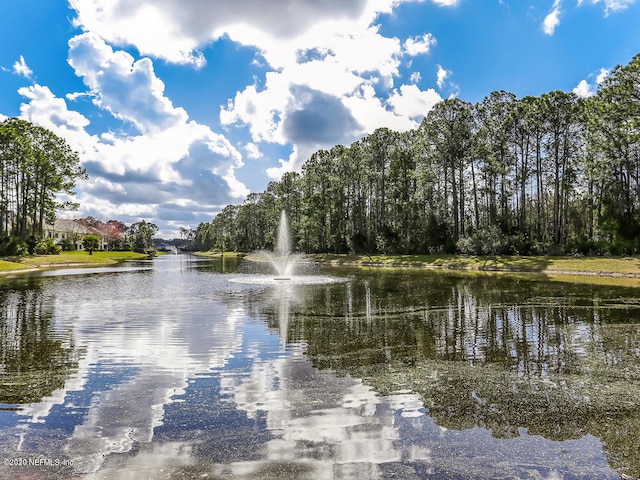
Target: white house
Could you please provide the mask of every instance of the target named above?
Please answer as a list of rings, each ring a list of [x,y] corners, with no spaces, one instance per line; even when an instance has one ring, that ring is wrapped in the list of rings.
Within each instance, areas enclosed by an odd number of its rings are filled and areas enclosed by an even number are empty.
[[[76,250],[84,250],[82,242],[82,238],[87,235],[97,235],[100,239],[100,243],[99,250],[108,250],[108,242],[103,232],[99,230],[82,224],[75,220],[65,219],[56,219],[53,225],[45,224],[43,227],[43,238],[52,238],[54,243],[59,244],[62,240],[67,239],[74,243]]]

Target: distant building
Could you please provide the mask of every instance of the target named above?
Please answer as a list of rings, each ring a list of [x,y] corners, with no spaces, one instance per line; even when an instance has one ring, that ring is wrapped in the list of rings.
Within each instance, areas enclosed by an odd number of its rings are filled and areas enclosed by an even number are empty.
[[[52,239],[54,243],[59,244],[66,239],[74,244],[76,250],[84,250],[82,242],[82,238],[87,235],[97,235],[100,239],[100,243],[99,250],[108,250],[108,239],[106,235],[98,229],[84,225],[76,220],[64,219],[56,219],[53,225],[45,224],[43,227],[43,237]]]

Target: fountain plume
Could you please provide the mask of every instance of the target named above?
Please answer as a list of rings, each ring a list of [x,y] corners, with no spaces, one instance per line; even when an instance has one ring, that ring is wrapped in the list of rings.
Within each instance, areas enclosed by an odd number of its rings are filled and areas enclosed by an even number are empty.
[[[292,253],[291,242],[291,237],[289,229],[288,219],[285,211],[283,209],[281,212],[280,220],[277,237],[276,249],[276,253],[280,256],[286,257]]]
[[[257,252],[254,259],[246,259],[250,262],[269,264],[271,268],[269,274],[264,275],[264,268],[258,275],[244,275],[230,280],[237,283],[262,284],[271,285],[278,284],[284,287],[290,284],[321,284],[342,282],[349,280],[345,278],[309,274],[310,266],[306,265],[303,274],[297,271],[298,266],[305,261],[305,254],[293,253],[292,242],[288,219],[284,209],[280,216],[280,220],[276,236],[276,242],[273,251],[265,251]],[[251,272],[255,271],[254,267],[250,266]]]
[[[295,274],[295,268],[302,255],[292,253],[291,237],[288,220],[286,212],[282,209],[277,235],[277,240],[274,252],[264,252],[264,255],[268,258],[277,274],[276,279],[288,279]]]

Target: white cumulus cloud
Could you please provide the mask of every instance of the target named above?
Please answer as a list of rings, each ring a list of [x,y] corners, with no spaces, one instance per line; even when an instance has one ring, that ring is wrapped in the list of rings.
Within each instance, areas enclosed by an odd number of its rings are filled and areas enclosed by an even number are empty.
[[[291,39],[306,31],[310,26],[325,19],[345,18],[350,19],[359,17],[367,6],[368,0],[275,0],[268,2],[257,0],[216,1],[198,0],[187,2],[180,0],[70,0],[70,4],[77,12],[76,24],[88,31],[93,31],[115,45],[133,45],[144,55],[149,55],[178,63],[202,64],[204,58],[197,48],[234,30],[240,32],[259,31],[277,39]]]
[[[419,124],[422,119],[433,107],[437,103],[442,101],[442,97],[433,89],[429,89],[425,91],[421,91],[416,85],[403,85],[389,97],[387,104],[392,107],[395,114],[401,117],[407,117]]]
[[[280,166],[270,172],[296,169],[317,149],[350,142],[382,126],[403,130],[416,127],[416,120],[432,102],[434,91],[420,91],[415,84],[421,79],[418,72],[411,77],[412,89],[398,83],[400,66],[404,58],[429,53],[436,40],[430,33],[403,40],[383,35],[376,23],[379,14],[390,14],[399,3],[423,0],[276,0],[269,2],[254,0],[221,1],[195,0],[68,0],[77,14],[76,25],[88,32],[70,41],[69,62],[84,80],[96,104],[120,119],[134,123],[143,135],[159,135],[187,122],[187,112],[175,107],[165,95],[163,82],[154,74],[152,58],[199,67],[205,60],[202,50],[222,36],[238,44],[255,50],[255,61],[268,71],[252,84],[239,87],[235,95],[220,110],[219,121],[226,128],[247,127],[251,137],[249,145],[239,147],[251,160],[259,157],[263,142],[291,147],[291,157],[280,160]],[[121,45],[135,47],[143,58],[136,60],[128,53],[114,48]],[[453,0],[432,0],[441,7],[453,7],[459,3]],[[223,178],[232,186],[233,174]],[[408,98],[412,98],[418,103],[410,108]]]
[[[451,73],[451,72],[445,69],[440,65],[438,65],[438,69],[436,74],[437,80],[437,85],[440,90],[444,87],[446,79],[448,78]]]
[[[105,219],[116,218],[126,222],[132,222],[144,218],[156,221],[161,228],[161,232],[171,235],[180,226],[210,220],[217,210],[227,204],[238,201],[248,194],[248,189],[235,177],[235,172],[243,164],[241,155],[223,135],[215,133],[208,127],[186,119],[165,129],[127,137],[106,133],[99,136],[88,134],[89,120],[79,113],[69,109],[64,99],[55,96],[47,86],[34,85],[18,89],[25,100],[20,109],[23,118],[49,129],[67,141],[79,154],[82,163],[89,173],[89,180],[78,185],[78,198],[81,204],[79,215],[91,215]],[[185,205],[182,211],[174,205]],[[163,218],[159,218],[159,212],[163,212]]]
[[[426,33],[420,37],[415,37],[409,38],[405,41],[404,48],[405,51],[408,55],[413,56],[429,53],[432,46],[436,44],[436,40],[434,36],[430,33]]]
[[[247,155],[247,158],[256,159],[262,158],[263,156],[262,152],[260,150],[259,146],[252,142],[248,142],[244,147],[244,149]]]
[[[582,79],[579,84],[571,91],[580,97],[585,98],[595,95],[596,91],[593,85],[589,84],[586,80]]]
[[[555,30],[560,24],[561,4],[561,0],[555,0],[551,11],[547,15],[544,20],[542,26],[544,33],[550,36],[554,34]]]
[[[33,73],[29,66],[26,63],[24,58],[21,54],[19,60],[14,63],[13,67],[14,73],[15,73],[28,79],[30,79]]]
[[[44,127],[58,130],[63,129],[67,131],[78,131],[89,125],[89,120],[81,114],[77,112],[68,110],[65,100],[61,98],[57,98],[48,87],[36,84],[32,86],[19,88],[18,93],[31,101],[29,103],[21,105],[21,114],[25,117]]]
[[[164,83],[155,75],[151,60],[145,57],[135,62],[131,55],[123,51],[115,51],[98,36],[89,32],[72,38],[69,42],[69,63],[75,70],[77,75],[81,77],[94,95],[96,104],[112,113],[115,117],[132,122],[144,133],[162,130],[176,124],[185,122],[188,114],[181,108],[175,108],[168,98],[164,96]]]
[[[599,86],[605,81],[611,71],[602,67],[598,73],[589,75],[587,79],[584,79],[579,82],[579,84],[571,91],[580,97],[585,98],[592,96],[596,94]],[[590,82],[588,79],[593,79],[595,78],[595,82],[593,81]]]
[[[609,75],[610,74],[610,70],[609,69],[601,68],[599,72],[596,77],[596,81],[598,85],[599,85],[604,82]]]
[[[605,15],[609,15],[610,13],[620,11],[625,9],[637,2],[637,0],[587,0],[592,4],[603,4],[605,8]],[[578,4],[579,6],[586,2],[584,0],[578,0]]]

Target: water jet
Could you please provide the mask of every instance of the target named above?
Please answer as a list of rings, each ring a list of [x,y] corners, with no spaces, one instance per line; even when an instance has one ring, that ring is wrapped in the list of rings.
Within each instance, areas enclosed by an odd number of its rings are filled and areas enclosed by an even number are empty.
[[[295,269],[297,265],[302,258],[302,255],[293,253],[290,229],[286,212],[282,209],[277,233],[277,239],[274,251],[270,252],[266,251],[260,253],[268,259],[271,264],[273,269],[277,275],[274,280],[280,281],[289,280],[295,275]]]
[[[343,282],[348,279],[337,277],[330,277],[299,272],[301,265],[309,262],[305,262],[305,255],[300,253],[294,253],[292,247],[292,239],[286,212],[282,209],[278,227],[275,246],[273,251],[261,251],[246,260],[258,263],[267,263],[270,267],[270,272],[256,275],[243,275],[230,280],[237,283],[268,284],[319,284]],[[306,270],[310,269],[309,265],[305,265]]]

